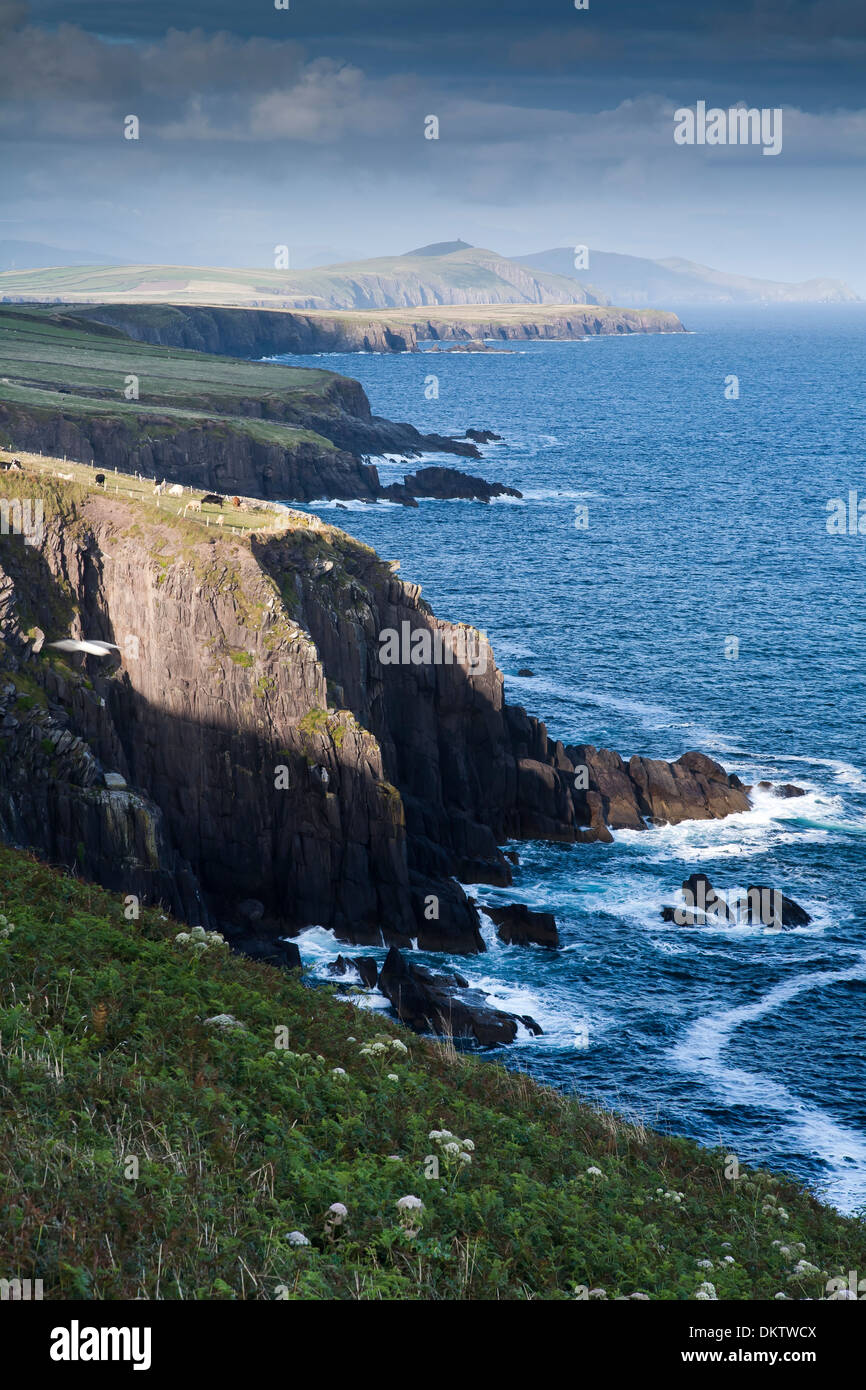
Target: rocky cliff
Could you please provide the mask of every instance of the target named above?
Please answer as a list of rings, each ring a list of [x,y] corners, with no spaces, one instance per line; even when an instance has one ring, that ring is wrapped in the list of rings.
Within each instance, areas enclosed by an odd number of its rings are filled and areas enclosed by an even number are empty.
[[[592,336],[686,331],[676,314],[657,310],[622,309],[575,305],[453,305],[429,311],[413,307],[384,310],[376,314],[314,312],[304,314],[286,311],[182,305],[120,304],[79,307],[69,310],[70,315],[120,329],[132,339],[163,346],[187,348],[211,353],[260,358],[273,355],[363,351],[382,352],[417,352],[419,340],[514,339],[576,339]]]
[[[348,941],[393,943],[462,952],[482,949],[476,912],[454,880],[507,884],[512,874],[499,845],[508,838],[607,839],[604,787],[575,774],[575,762],[537,719],[503,701],[503,679],[483,634],[436,619],[419,594],[371,550],[314,518],[291,513],[283,530],[228,538],[135,503],[24,474],[4,478],[5,490],[39,491],[45,503],[44,537],[38,549],[14,534],[0,538],[0,625],[3,714],[0,751],[0,833],[128,893],[159,898],[185,919],[238,932],[250,917],[270,936],[314,923],[329,926]],[[47,643],[70,634],[117,643],[119,657],[57,656]],[[671,815],[689,814],[689,795],[699,795],[711,816],[733,810],[678,776],[684,793]],[[692,780],[726,782],[722,768],[688,767]]]

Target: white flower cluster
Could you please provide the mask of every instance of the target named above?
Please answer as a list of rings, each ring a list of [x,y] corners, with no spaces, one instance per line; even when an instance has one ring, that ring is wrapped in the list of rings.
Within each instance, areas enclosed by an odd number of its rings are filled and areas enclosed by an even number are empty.
[[[6,918],[5,914],[0,914],[0,939],[7,939],[15,932],[15,925]]]
[[[698,1288],[695,1294],[695,1299],[704,1301],[708,1300],[713,1301],[717,1301],[717,1295],[714,1284],[705,1280]]]
[[[225,948],[227,943],[223,935],[217,932],[208,932],[200,926],[196,926],[189,932],[180,932],[174,938],[176,943],[189,948],[199,953],[211,948]]]
[[[409,1048],[399,1039],[385,1035],[377,1035],[372,1041],[361,1046],[359,1056],[381,1060],[387,1058],[392,1060],[397,1056],[403,1056],[408,1055]]]
[[[289,1245],[293,1247],[305,1247],[310,1246],[311,1242],[301,1231],[296,1230],[288,1233],[286,1239]]]
[[[603,1171],[596,1166],[591,1166],[586,1171],[586,1175],[593,1177],[604,1177]]]
[[[413,1238],[417,1235],[421,1228],[422,1213],[424,1209],[424,1204],[420,1198],[412,1194],[407,1194],[396,1201],[401,1226],[408,1236]]]
[[[320,1055],[314,1057],[308,1053],[297,1053],[288,1049],[272,1049],[265,1053],[265,1059],[270,1062],[289,1066],[295,1070],[301,1070],[324,1066],[325,1058]]]
[[[684,1193],[677,1191],[664,1189],[660,1187],[656,1189],[656,1195],[661,1196],[666,1200],[670,1200],[676,1204],[680,1204],[684,1199]]]
[[[772,1243],[773,1247],[777,1248],[780,1254],[786,1257],[789,1257],[795,1254],[800,1254],[805,1255],[806,1247],[802,1242],[793,1243],[789,1245],[784,1243],[780,1240],[774,1240]]]
[[[348,1208],[341,1202],[333,1202],[325,1215],[325,1235],[330,1240],[334,1240],[337,1230],[344,1222],[348,1215]]]
[[[429,1139],[439,1145],[444,1158],[453,1162],[467,1165],[472,1162],[472,1154],[475,1150],[474,1142],[470,1139],[460,1139],[447,1130],[434,1130],[429,1132]]]
[[[777,1197],[772,1194],[766,1194],[761,1210],[762,1214],[775,1216],[780,1220],[786,1222],[789,1220],[789,1215],[786,1209],[779,1205]]]

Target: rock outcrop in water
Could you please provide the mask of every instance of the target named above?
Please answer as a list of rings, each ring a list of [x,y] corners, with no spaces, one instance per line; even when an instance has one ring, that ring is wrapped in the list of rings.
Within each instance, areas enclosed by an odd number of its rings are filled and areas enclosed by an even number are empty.
[[[746,789],[736,776],[727,774],[722,766],[700,752],[688,752],[672,763],[633,755],[627,764],[615,751],[579,744],[565,749],[575,768],[584,769],[588,795],[600,796],[604,823],[612,829],[645,829],[648,824],[667,823],[674,824],[684,820],[718,818],[751,809]]]
[[[521,1022],[533,1035],[541,1034],[542,1028],[529,1016],[515,1016],[490,1006],[481,990],[469,988],[467,980],[455,973],[441,974],[407,962],[396,948],[392,946],[380,972],[379,986],[402,1021],[419,1031],[430,1031],[460,1039],[471,1039],[483,1045],[499,1045],[514,1042]]]
[[[428,466],[406,476],[402,483],[392,484],[383,490],[393,500],[416,505],[419,498],[445,500],[450,499],[479,500],[485,503],[498,496],[507,496],[519,499],[523,496],[518,490],[499,483],[489,483],[484,479],[443,466]]]
[[[498,927],[497,934],[501,940],[507,944],[528,945],[538,945],[554,949],[559,946],[559,935],[553,914],[545,912],[534,912],[522,904],[514,903],[503,907],[484,905],[484,911]]]
[[[661,909],[662,920],[682,926],[759,926],[779,928],[789,928],[807,926],[813,919],[804,908],[781,892],[766,885],[750,885],[745,895],[728,900],[714,888],[708,877],[702,873],[693,873],[682,883],[683,905],[679,907],[666,906]]]

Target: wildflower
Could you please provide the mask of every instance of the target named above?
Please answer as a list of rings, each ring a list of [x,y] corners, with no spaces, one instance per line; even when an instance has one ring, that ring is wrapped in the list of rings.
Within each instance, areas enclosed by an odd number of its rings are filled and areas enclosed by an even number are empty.
[[[722,1258],[722,1263],[735,1263],[735,1258],[729,1255]]]
[[[459,1152],[459,1161],[465,1164],[470,1164],[472,1160],[471,1154],[464,1151]]]
[[[424,1209],[424,1204],[417,1196],[410,1194],[398,1200],[396,1204],[399,1214],[400,1223],[405,1233],[411,1238],[415,1238],[421,1229],[421,1214]]]
[[[397,1074],[393,1073],[388,1073],[386,1079],[393,1082],[399,1082],[400,1078]]]
[[[604,1175],[601,1169],[596,1166],[590,1166],[586,1171],[587,1175],[591,1176],[596,1177],[596,1176],[603,1177]]]
[[[470,1139],[466,1139],[462,1141],[462,1146],[464,1150],[470,1152],[470,1153],[475,1151],[475,1147],[474,1142]]]
[[[804,1259],[800,1259],[795,1266],[790,1276],[791,1279],[818,1275],[822,1272],[813,1264]]]
[[[400,1039],[393,1039],[391,1043],[392,1050],[401,1054],[408,1055],[409,1049]]]
[[[704,1300],[717,1301],[717,1296],[715,1287],[711,1282],[705,1281],[698,1288],[695,1294],[695,1298],[699,1300]]]
[[[346,1070],[340,1067],[336,1067],[331,1069],[331,1075],[346,1075]]]
[[[353,1036],[348,1036],[350,1037],[347,1037],[346,1041],[350,1043],[356,1043],[357,1039]]]
[[[458,1157],[461,1151],[460,1145],[454,1141],[443,1144],[443,1152],[453,1157]]]
[[[325,1216],[325,1224],[324,1228],[326,1237],[330,1242],[334,1240],[338,1229],[344,1222],[348,1214],[347,1207],[342,1203],[336,1202],[331,1204]]]
[[[288,1233],[286,1238],[288,1243],[294,1247],[299,1247],[310,1246],[311,1242],[302,1232],[296,1230]]]
[[[703,1259],[696,1262],[698,1268],[711,1270],[714,1268],[713,1261],[708,1259]]]
[[[190,940],[190,934],[185,932],[180,932],[174,938],[175,942],[181,944],[187,944]]]

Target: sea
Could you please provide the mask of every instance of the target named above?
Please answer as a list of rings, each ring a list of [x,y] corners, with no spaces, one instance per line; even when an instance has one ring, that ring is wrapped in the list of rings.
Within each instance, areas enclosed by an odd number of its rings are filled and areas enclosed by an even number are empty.
[[[756,792],[748,814],[616,834],[612,845],[520,843],[512,888],[469,888],[484,903],[516,901],[556,914],[561,950],[503,946],[485,919],[486,953],[460,961],[459,968],[494,1004],[537,1019],[544,1031],[491,1054],[555,1087],[659,1129],[687,1135],[747,1163],[794,1175],[844,1213],[866,1207],[866,305],[685,308],[686,333],[505,344],[499,353],[329,354],[314,362],[361,380],[376,413],[439,434],[462,434],[470,425],[502,434],[475,463],[450,456],[375,460],[386,483],[427,462],[442,462],[516,487],[523,500],[422,502],[417,510],[389,504],[308,507],[399,563],[440,617],[473,623],[486,632],[506,678],[506,698],[545,720],[552,737],[665,759],[700,749],[748,782],[796,783],[807,794],[787,800]],[[807,908],[813,922],[802,929],[675,925],[660,918],[685,877],[698,870],[727,892],[769,884]],[[299,941],[306,964],[321,977],[340,947],[328,933],[313,927]],[[291,366],[313,365],[310,357],[285,357]]]

